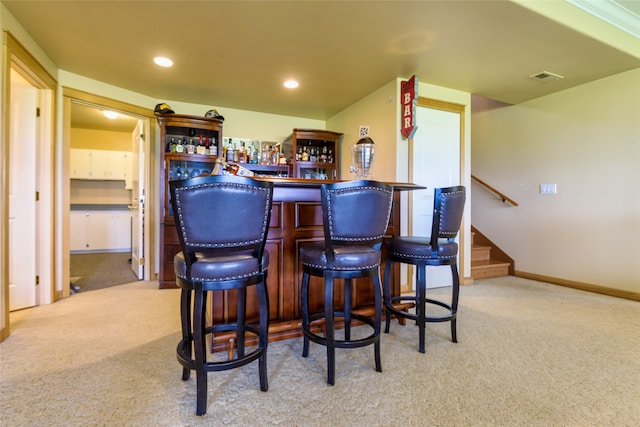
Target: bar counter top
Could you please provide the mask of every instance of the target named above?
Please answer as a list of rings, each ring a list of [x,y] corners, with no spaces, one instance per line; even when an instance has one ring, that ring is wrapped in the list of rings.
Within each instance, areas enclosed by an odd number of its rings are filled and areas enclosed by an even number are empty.
[[[289,188],[320,188],[321,184],[351,181],[349,180],[323,180],[313,179],[295,178],[273,177],[254,177],[254,179],[264,181],[269,181],[274,183],[274,187]],[[425,189],[426,187],[411,183],[389,182],[384,182],[387,184],[394,187],[394,190],[401,191],[416,190]]]

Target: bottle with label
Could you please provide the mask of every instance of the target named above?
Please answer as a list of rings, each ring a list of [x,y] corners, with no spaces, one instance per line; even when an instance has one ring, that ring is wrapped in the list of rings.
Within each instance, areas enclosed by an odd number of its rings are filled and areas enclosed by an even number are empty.
[[[261,152],[260,163],[262,165],[268,165],[270,160],[270,154],[268,149],[266,143],[263,143]]]
[[[178,153],[183,153],[185,150],[185,146],[184,141],[185,143],[186,139],[185,137],[182,141],[180,140],[177,141],[175,152]]]
[[[254,172],[238,164],[234,163],[230,163],[220,158],[217,158],[216,161],[224,170],[231,174],[241,176],[255,176]]]
[[[236,151],[231,138],[229,138],[225,159],[227,162],[231,162],[235,160],[236,155]]]
[[[301,159],[303,161],[309,161],[309,154],[305,145],[302,152]]]
[[[196,152],[196,150],[197,140],[194,138],[190,138],[187,143],[186,148],[187,153],[192,154]]]
[[[253,152],[253,164],[258,164],[260,159],[260,152],[258,148],[254,144],[252,148]]]
[[[217,156],[218,154],[218,149],[215,138],[214,137],[210,137],[209,140],[209,155]]]
[[[254,164],[256,163],[255,159],[255,155],[254,148],[253,144],[250,145],[246,147],[247,155],[247,162],[250,164]]]
[[[247,163],[248,158],[247,154],[247,150],[244,141],[241,141],[240,146],[238,150],[238,163]]]
[[[199,137],[198,144],[196,147],[196,153],[199,154],[203,155],[206,154],[207,150],[207,148],[205,144],[205,139],[203,135],[200,135]]]

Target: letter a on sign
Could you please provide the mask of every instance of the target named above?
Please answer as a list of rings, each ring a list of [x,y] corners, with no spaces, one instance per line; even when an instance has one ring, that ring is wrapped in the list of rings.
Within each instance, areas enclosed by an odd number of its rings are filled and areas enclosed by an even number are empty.
[[[407,139],[412,138],[417,128],[415,125],[416,119],[416,110],[418,91],[418,78],[414,75],[407,81],[401,81],[401,96],[402,110],[401,133]]]

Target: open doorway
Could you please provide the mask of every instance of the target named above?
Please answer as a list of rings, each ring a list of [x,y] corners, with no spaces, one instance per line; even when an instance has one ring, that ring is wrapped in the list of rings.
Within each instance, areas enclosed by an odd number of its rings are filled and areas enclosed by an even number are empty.
[[[144,166],[145,132],[144,119],[107,107],[72,99],[70,106],[70,130],[69,134],[70,150],[69,186],[70,234],[70,284],[72,293],[100,289],[144,279]]]
[[[0,342],[10,335],[10,311],[30,306],[51,303],[56,297],[54,234],[54,223],[55,219],[54,202],[55,198],[53,173],[54,169],[53,153],[54,128],[53,124],[56,81],[13,37],[9,32],[4,32],[6,60],[2,69],[5,107],[2,121],[0,143],[0,191],[3,207],[0,211],[0,310]],[[16,301],[19,292],[15,286],[23,286],[26,292]],[[22,243],[22,239],[29,240],[31,246],[28,250]],[[23,262],[29,263],[25,268]]]
[[[154,237],[157,233],[154,219],[155,212],[153,200],[157,191],[157,186],[153,185],[158,168],[155,163],[157,149],[154,142],[154,128],[151,121],[155,118],[153,110],[71,88],[63,87],[63,141],[60,148],[62,161],[61,176],[62,193],[61,249],[62,253],[60,269],[62,283],[70,284],[70,238],[72,234],[70,230],[70,211],[71,199],[70,195],[71,169],[70,163],[71,151],[71,111],[74,104],[92,107],[92,112],[102,114],[102,110],[108,110],[120,113],[138,120],[141,131],[137,138],[140,146],[139,160],[132,163],[140,165],[138,173],[132,183],[141,185],[141,198],[135,202],[139,207],[140,231],[136,234],[140,240],[138,245],[142,254],[138,262],[144,269],[144,281],[157,280],[157,269],[155,257],[158,249],[153,247]],[[67,296],[70,292],[70,287],[66,286]],[[133,247],[130,236],[129,244]]]

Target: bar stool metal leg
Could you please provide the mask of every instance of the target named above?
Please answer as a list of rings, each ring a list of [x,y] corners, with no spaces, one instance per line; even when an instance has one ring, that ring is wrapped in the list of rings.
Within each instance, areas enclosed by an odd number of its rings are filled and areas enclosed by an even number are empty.
[[[326,277],[325,280],[324,298],[325,308],[325,333],[328,365],[327,382],[331,385],[335,385],[335,341],[334,322],[333,299],[333,286],[334,282],[332,277]]]

